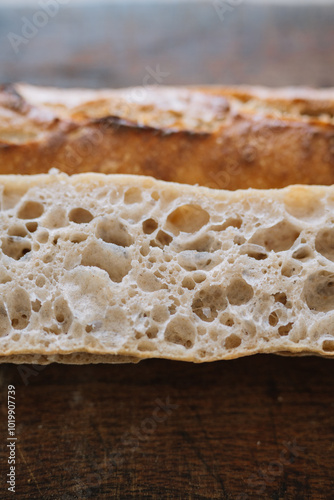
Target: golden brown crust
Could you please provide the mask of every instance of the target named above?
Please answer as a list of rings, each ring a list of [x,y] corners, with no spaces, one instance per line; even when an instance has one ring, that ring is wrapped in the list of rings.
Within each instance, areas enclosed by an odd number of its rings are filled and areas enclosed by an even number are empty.
[[[0,173],[34,174],[48,172],[53,166],[69,174],[92,171],[106,173],[124,173],[149,175],[165,180],[225,189],[282,187],[292,184],[334,184],[334,90],[290,89],[271,90],[258,87],[200,87],[178,88],[166,87],[139,89],[104,90],[96,91],[47,89],[18,84],[0,88]]]

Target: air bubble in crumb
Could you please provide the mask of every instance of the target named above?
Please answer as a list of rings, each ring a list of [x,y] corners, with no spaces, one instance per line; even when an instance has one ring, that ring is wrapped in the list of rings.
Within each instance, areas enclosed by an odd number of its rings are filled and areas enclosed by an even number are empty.
[[[230,227],[232,227],[240,229],[240,228],[242,225],[242,219],[238,216],[234,217],[231,217],[227,219],[224,223],[218,225],[212,226],[212,229],[216,231],[223,231]]]
[[[37,299],[31,303],[32,310],[35,312],[39,312],[41,308],[41,301],[38,299]]]
[[[254,294],[252,287],[242,278],[235,278],[230,284],[227,289],[227,297],[231,305],[241,305],[246,303],[250,301]]]
[[[47,230],[41,230],[36,234],[36,238],[39,243],[43,244],[47,243],[47,242],[49,238],[49,234]]]
[[[167,219],[167,223],[173,232],[177,235],[181,232],[192,233],[196,232],[209,222],[210,218],[209,213],[197,205],[192,205],[183,205],[174,210],[172,213],[170,213]]]
[[[145,341],[146,340],[142,341],[138,344],[138,350],[142,352],[150,352],[154,350],[155,350],[155,345],[151,342],[147,340]]]
[[[43,225],[48,228],[50,229],[54,229],[64,227],[68,225],[68,221],[67,214],[64,208],[59,206],[55,206],[53,210],[48,213],[43,221]]]
[[[243,255],[247,255],[252,258],[259,261],[261,260],[265,260],[268,256],[265,250],[262,246],[254,244],[244,244],[240,249],[240,254]]]
[[[309,308],[310,309],[316,312],[327,312],[334,309],[334,274],[328,271],[323,270],[312,274],[306,281],[304,285],[304,294],[306,302]]]
[[[202,321],[211,322],[217,317],[219,311],[223,310],[227,307],[227,303],[226,296],[224,289],[220,286],[216,285],[212,285],[212,286],[204,288],[198,292],[196,294],[193,301],[192,306],[193,311]]]
[[[111,219],[104,217],[98,223],[96,229],[96,236],[102,240],[107,243],[112,243],[119,246],[126,247],[130,246],[133,242],[133,239],[129,232],[123,223],[115,219]]]
[[[294,186],[292,189],[288,190],[286,196],[285,201],[286,211],[290,214],[295,218],[305,220],[320,216],[323,209],[322,202],[318,199],[318,195],[314,193],[310,190],[302,186]]]
[[[220,245],[219,244],[213,237],[207,235],[203,235],[205,236],[197,237],[194,239],[188,240],[188,241],[183,247],[184,250],[195,250],[198,252],[209,252],[213,250],[213,249],[217,249]]]
[[[322,347],[323,351],[328,352],[334,352],[334,340],[333,340],[328,339],[323,342]]]
[[[159,330],[158,329],[155,325],[154,325],[150,327],[146,332],[147,337],[150,339],[156,338]]]
[[[27,327],[29,323],[31,314],[31,305],[29,295],[23,288],[19,287],[12,290],[7,299],[7,306],[9,314],[13,328],[19,330],[23,329]]]
[[[151,218],[147,219],[142,223],[143,231],[146,234],[151,234],[158,228],[158,224],[157,221]]]
[[[151,315],[152,319],[157,322],[162,323],[168,320],[169,319],[169,315],[168,308],[163,304],[158,304],[153,307]]]
[[[317,251],[322,255],[329,260],[334,261],[334,228],[326,228],[319,231],[316,237],[315,243],[315,247]]]
[[[226,317],[223,316],[220,321],[222,323],[226,326],[228,327],[232,327],[234,325],[234,321],[233,317],[228,316]]]
[[[139,203],[142,201],[142,194],[140,189],[135,187],[134,187],[127,190],[124,195],[124,201],[126,204],[130,204]]]
[[[287,297],[285,293],[283,292],[279,292],[275,294],[274,295],[275,302],[278,302],[284,304],[282,305],[286,305],[287,301]]]
[[[283,276],[290,277],[297,275],[301,272],[302,268],[302,266],[298,263],[296,262],[294,263],[290,261],[289,261],[285,263],[281,269],[281,273]]]
[[[308,258],[312,257],[312,253],[311,249],[307,245],[303,245],[295,250],[292,255],[293,258],[296,259],[300,260],[304,260]]]
[[[44,208],[42,203],[35,201],[25,201],[21,206],[19,209],[17,214],[18,218],[23,219],[35,219],[41,217],[44,212]]]
[[[88,236],[87,234],[83,233],[76,233],[72,235],[71,234],[70,240],[72,243],[77,244],[82,243],[82,242],[87,240]],[[58,238],[57,240],[54,240],[54,243],[56,243],[58,242]]]
[[[8,235],[11,236],[24,238],[28,233],[26,227],[20,224],[16,224],[14,225],[9,227],[8,230]]]
[[[272,326],[276,326],[279,320],[277,313],[275,311],[273,312],[269,315],[269,324]]]
[[[37,286],[42,288],[45,285],[46,281],[45,277],[42,275],[38,275],[35,282]]]
[[[85,224],[90,222],[93,220],[93,216],[90,211],[80,207],[71,210],[69,214],[69,220],[77,224]]]
[[[189,290],[193,290],[195,287],[196,286],[194,281],[190,276],[186,276],[183,280],[182,282],[182,286],[183,288],[187,288]]]
[[[27,230],[31,233],[33,233],[37,230],[38,226],[38,223],[34,221],[30,222],[27,222],[26,225]]]
[[[192,322],[189,319],[179,315],[177,315],[169,322],[165,331],[165,340],[171,343],[178,344],[183,346],[187,349],[191,348],[194,344],[195,336],[195,329]]]
[[[19,260],[31,251],[31,242],[25,238],[24,238],[10,236],[2,238],[2,246],[1,248],[3,253],[9,257],[15,260]]]
[[[131,258],[124,249],[120,249],[120,247],[113,245],[104,243],[92,242],[85,249],[82,254],[81,265],[86,266],[99,268],[107,272],[111,280],[115,282],[121,282],[131,269]]]
[[[283,325],[278,328],[279,335],[284,336],[288,335],[291,330],[293,326],[293,323],[290,322],[289,324]]]
[[[251,243],[259,245],[265,247],[269,251],[279,252],[289,250],[299,236],[300,232],[296,227],[287,221],[284,220],[271,227],[258,230],[253,236],[250,241]]]
[[[73,316],[71,311],[66,300],[62,297],[58,297],[55,302],[54,305],[54,311],[57,322],[61,324],[63,331],[67,332],[72,322],[72,320]]]
[[[170,235],[164,231],[160,230],[157,235],[155,240],[157,245],[158,246],[162,248],[165,246],[167,246],[171,243],[173,239],[171,235]]]
[[[193,280],[198,284],[199,284],[205,281],[206,279],[206,274],[204,273],[198,272],[194,272],[192,275]]]
[[[240,337],[234,334],[232,334],[226,338],[224,344],[225,344],[225,348],[229,350],[232,349],[234,349],[240,346],[241,345],[241,341]]]
[[[147,271],[141,273],[138,277],[137,281],[138,285],[143,291],[148,292],[153,292],[161,289],[162,288],[162,284],[158,278],[153,274]]]

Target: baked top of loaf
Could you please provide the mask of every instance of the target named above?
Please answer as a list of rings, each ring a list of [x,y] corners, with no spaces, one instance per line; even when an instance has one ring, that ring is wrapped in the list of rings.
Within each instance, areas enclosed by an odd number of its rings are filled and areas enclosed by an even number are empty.
[[[47,173],[52,166],[69,174],[92,171],[106,173],[142,174],[169,181],[207,186],[216,189],[265,188],[278,188],[293,184],[334,184],[334,89],[287,88],[271,89],[260,87],[144,87],[113,90],[57,89],[16,84],[2,87],[0,91],[0,174],[30,174]]]
[[[0,224],[0,361],[47,363],[54,361],[83,363],[94,362],[125,362],[154,357],[199,362],[233,358],[258,353],[269,353],[334,355],[334,187],[312,186],[293,186],[280,190],[252,190],[226,191],[164,182],[142,176],[83,174],[70,177],[56,172],[37,176],[0,176],[1,199]]]

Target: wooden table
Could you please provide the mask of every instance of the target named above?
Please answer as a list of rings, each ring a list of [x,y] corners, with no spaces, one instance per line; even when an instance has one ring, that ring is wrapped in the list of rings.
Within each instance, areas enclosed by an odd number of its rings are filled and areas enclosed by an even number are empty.
[[[0,366],[2,413],[0,421],[1,437],[4,444],[7,436],[6,413],[7,385],[15,384],[17,407],[17,463],[16,496],[5,490],[7,450],[3,447],[1,458],[1,498],[40,499],[211,499],[332,500],[334,495],[334,364],[331,360],[312,357],[292,358],[263,355],[233,361],[199,365],[157,360],[146,361],[133,365],[61,366],[33,367]],[[21,33],[21,16],[32,18],[36,10],[0,9],[0,81],[23,80],[41,84],[95,86],[141,85],[146,74],[158,65],[165,74],[161,83],[241,83],[334,85],[334,7],[279,7],[238,5],[221,20],[210,2],[193,4],[129,5],[125,1],[120,5],[88,7],[61,7],[58,14],[15,54],[7,38],[9,32]]]
[[[332,500],[334,488],[334,399],[333,395],[334,373],[332,360],[313,358],[283,358],[270,355],[260,355],[233,361],[198,365],[158,360],[144,361],[136,365],[103,365],[78,367],[54,365],[36,369],[6,365],[1,368],[3,397],[7,392],[7,384],[15,384],[17,407],[17,498],[66,500],[96,498],[165,499],[301,499]],[[0,424],[4,429],[5,415],[4,410]],[[1,467],[3,479],[7,467]]]

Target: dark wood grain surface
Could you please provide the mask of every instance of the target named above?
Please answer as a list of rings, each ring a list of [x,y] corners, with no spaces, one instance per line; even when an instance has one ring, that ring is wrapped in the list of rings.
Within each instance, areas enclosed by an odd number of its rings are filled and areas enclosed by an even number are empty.
[[[137,365],[102,365],[77,367],[54,365],[45,367],[40,371],[8,365],[1,367],[1,393],[5,396],[8,383],[16,385],[17,415],[17,498],[71,499],[82,498],[216,499],[332,499],[334,488],[334,373],[332,360],[313,358],[283,358],[270,355],[263,355],[232,361],[198,365],[157,360],[141,362]],[[0,419],[3,428],[5,415]]]
[[[202,365],[153,360],[134,365],[62,366],[35,367],[7,365],[0,366],[1,408],[1,498],[52,499],[128,498],[133,499],[289,499],[330,500],[334,498],[334,366],[332,360],[316,358],[285,358],[268,355]],[[57,15],[15,54],[8,39],[8,33],[21,33],[23,16],[32,19],[36,9],[0,9],[0,81],[5,82],[19,80],[42,84],[70,86],[111,86],[142,85],[146,75],[158,67],[164,74],[157,83],[259,83],[271,85],[305,84],[323,86],[334,85],[334,6],[284,7],[237,5],[221,20],[211,3],[142,5],[123,3],[111,6],[61,7]],[[8,383],[15,385],[17,406],[17,471],[15,496],[6,490],[6,475],[8,471],[6,443],[7,429],[6,407]]]

